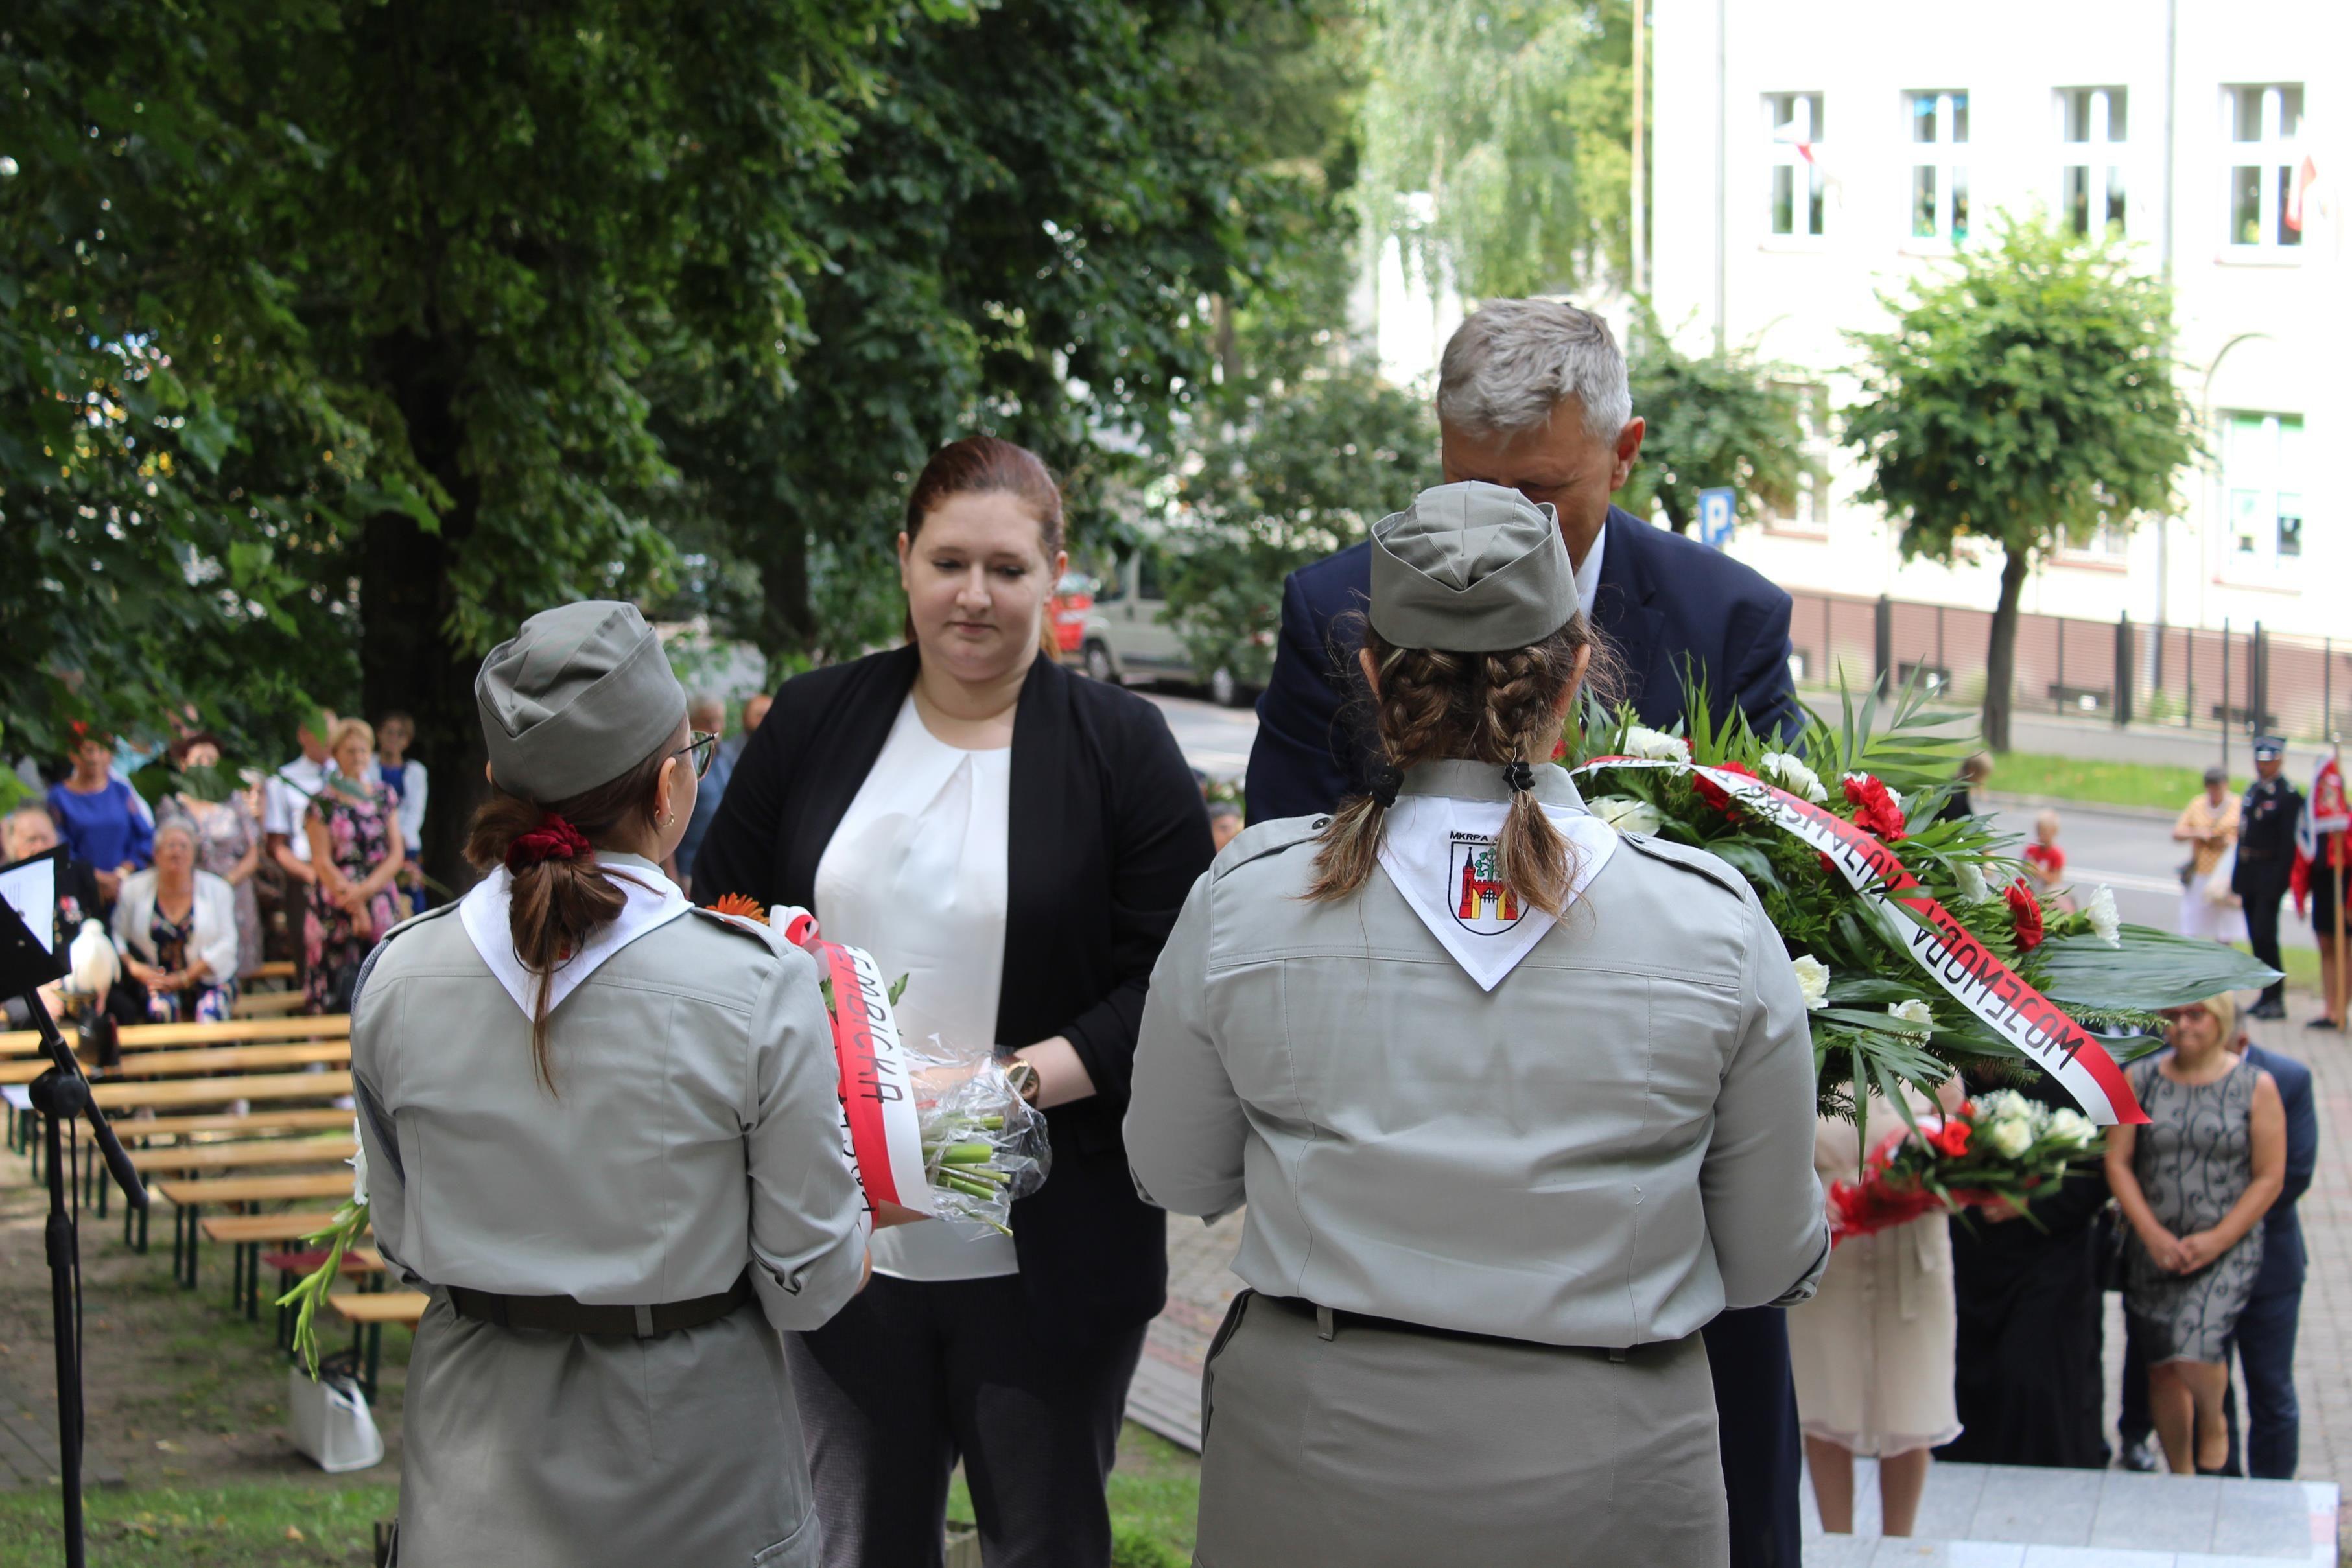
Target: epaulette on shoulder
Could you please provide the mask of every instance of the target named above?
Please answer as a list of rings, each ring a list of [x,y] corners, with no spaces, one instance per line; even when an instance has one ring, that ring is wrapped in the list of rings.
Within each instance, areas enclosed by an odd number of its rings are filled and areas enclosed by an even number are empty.
[[[728,914],[702,905],[690,905],[691,913],[706,921],[740,936],[759,942],[771,950],[780,952],[788,950],[782,936],[764,923]]]
[[[1318,841],[1331,819],[1328,814],[1264,821],[1247,827],[1218,853],[1208,872],[1212,881],[1221,879],[1243,864]]]
[[[388,942],[415,926],[456,913],[461,901],[451,900],[415,915],[398,923],[385,933],[381,941]]]
[[[1647,834],[1619,831],[1620,841],[1650,859],[1672,865],[1714,883],[1737,898],[1745,899],[1751,895],[1750,886],[1738,870],[1713,853]]]

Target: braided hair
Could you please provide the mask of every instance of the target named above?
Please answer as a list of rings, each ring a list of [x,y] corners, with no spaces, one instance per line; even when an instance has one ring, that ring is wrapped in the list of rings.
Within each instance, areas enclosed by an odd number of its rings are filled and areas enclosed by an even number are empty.
[[[1423,761],[1462,759],[1494,764],[1513,781],[1507,815],[1496,842],[1501,879],[1523,904],[1556,916],[1563,911],[1574,873],[1573,852],[1527,785],[1532,763],[1550,760],[1559,734],[1559,698],[1577,682],[1580,655],[1589,658],[1586,681],[1606,685],[1605,651],[1597,647],[1587,619],[1580,611],[1543,641],[1525,648],[1480,654],[1396,647],[1366,623],[1362,645],[1371,655],[1376,676],[1371,712],[1382,763],[1383,781],[1370,792],[1348,798],[1325,829],[1307,899],[1336,902],[1357,892],[1377,862],[1397,774]]]

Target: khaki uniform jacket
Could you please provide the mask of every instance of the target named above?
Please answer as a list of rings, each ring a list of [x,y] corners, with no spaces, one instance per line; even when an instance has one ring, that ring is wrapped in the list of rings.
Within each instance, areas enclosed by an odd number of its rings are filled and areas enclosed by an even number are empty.
[[[419,1281],[526,1295],[568,1294],[591,1304],[646,1305],[724,1293],[748,1265],[768,1320],[782,1331],[820,1327],[858,1289],[866,1258],[858,1195],[842,1155],[835,1064],[813,960],[763,928],[695,910],[638,937],[596,969],[550,1017],[549,1048],[555,1093],[534,1080],[528,1019],[482,962],[452,905],[396,928],[372,957],[353,1007],[352,1064],[377,1245],[389,1261]]]
[[[1139,1039],[1126,1140],[1139,1190],[1171,1211],[1209,1217],[1248,1205],[1236,1272],[1259,1291],[1434,1326],[1564,1345],[1625,1346],[1686,1336],[1724,1311],[1807,1297],[1829,1256],[1822,1197],[1814,1175],[1815,1074],[1804,1004],[1782,945],[1742,877],[1712,855],[1627,833],[1579,901],[1492,992],[1484,992],[1441,946],[1381,869],[1349,899],[1307,903],[1322,818],[1261,822],[1231,843],[1193,889],[1155,973]],[[1405,792],[1504,800],[1499,768],[1444,762],[1412,769]],[[1582,804],[1564,770],[1538,768],[1537,793],[1545,802]]]

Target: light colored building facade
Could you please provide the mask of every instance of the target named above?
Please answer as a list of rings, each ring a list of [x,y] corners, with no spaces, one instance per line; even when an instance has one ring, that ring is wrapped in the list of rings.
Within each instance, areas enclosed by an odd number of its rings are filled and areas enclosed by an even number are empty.
[[[1662,318],[1690,347],[1749,342],[1806,389],[1811,478],[1789,516],[1741,527],[1732,551],[1787,587],[1990,608],[1997,596],[1998,558],[1953,568],[1901,561],[1895,531],[1854,497],[1864,480],[1848,450],[1836,444],[1834,411],[1858,397],[1850,333],[1886,323],[1880,298],[1989,234],[1995,214],[2034,209],[2084,229],[2118,224],[2152,270],[2169,269],[2176,293],[2182,387],[2205,417],[2209,461],[2182,475],[2176,516],[2043,563],[2026,591],[2028,612],[2151,622],[2352,636],[2352,2],[2317,0],[1654,0],[1655,93],[1652,288]]]

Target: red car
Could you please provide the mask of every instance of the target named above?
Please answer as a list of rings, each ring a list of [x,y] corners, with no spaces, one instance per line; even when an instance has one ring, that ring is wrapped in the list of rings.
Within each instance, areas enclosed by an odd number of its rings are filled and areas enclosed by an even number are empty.
[[[1076,654],[1081,650],[1086,622],[1094,602],[1095,580],[1080,572],[1066,572],[1058,581],[1048,606],[1058,653],[1066,657]]]

